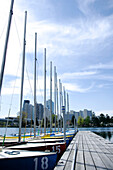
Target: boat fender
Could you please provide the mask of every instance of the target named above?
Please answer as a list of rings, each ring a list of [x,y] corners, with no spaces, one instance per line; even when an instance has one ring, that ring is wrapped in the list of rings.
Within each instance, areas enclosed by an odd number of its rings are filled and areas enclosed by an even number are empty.
[[[7,152],[3,152],[10,155],[17,155],[21,153],[18,151],[13,151],[9,152],[11,151],[5,151]]]

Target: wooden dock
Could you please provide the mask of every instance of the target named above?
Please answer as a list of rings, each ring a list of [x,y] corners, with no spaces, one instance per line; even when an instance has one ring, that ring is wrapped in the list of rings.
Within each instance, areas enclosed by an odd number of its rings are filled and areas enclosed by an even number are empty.
[[[92,132],[88,131],[79,131],[73,139],[71,143],[68,147],[66,151],[62,156],[57,165],[55,168],[55,170],[75,170],[73,169],[80,170],[113,170],[113,144],[107,140],[99,136]]]

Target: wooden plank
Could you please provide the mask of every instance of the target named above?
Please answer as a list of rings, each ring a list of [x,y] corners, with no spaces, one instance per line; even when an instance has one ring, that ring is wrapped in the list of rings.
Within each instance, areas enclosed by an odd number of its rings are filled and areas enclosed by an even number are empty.
[[[93,161],[91,156],[90,152],[86,152],[85,150],[84,154],[85,164],[86,170],[95,170],[96,169]]]
[[[85,170],[84,161],[83,155],[83,151],[82,150],[78,150],[77,155],[76,161],[75,170]]]
[[[98,146],[97,144],[98,147],[95,147],[95,144],[94,147],[95,149],[103,163],[107,169],[113,169],[113,162],[111,162],[111,161],[103,151],[101,147],[100,149],[99,146],[101,146],[101,143],[100,145],[98,140]],[[95,141],[96,140],[92,141],[95,142]]]
[[[73,147],[68,158],[68,159],[66,163],[65,170],[70,170],[68,169],[73,170],[74,170],[75,164],[75,158],[77,150],[77,146],[75,142],[73,146]]]
[[[90,150],[91,148],[92,150],[92,146],[89,139],[87,138],[87,134],[86,136],[85,134],[84,139],[86,141],[86,145],[85,148],[87,145],[87,151],[84,150],[84,154],[85,164],[86,170],[95,170],[96,168],[95,169],[95,164],[94,164]],[[84,144],[83,147],[84,149]]]
[[[101,170],[106,169],[106,168],[101,159],[96,151],[94,147],[94,145],[91,139],[90,142],[91,146],[92,144],[92,148],[90,149],[91,155],[95,165],[96,169]]]
[[[95,164],[96,168],[96,169],[100,170],[103,169],[101,170],[105,169],[106,169],[106,168],[98,154],[96,152],[92,152],[91,154]]]

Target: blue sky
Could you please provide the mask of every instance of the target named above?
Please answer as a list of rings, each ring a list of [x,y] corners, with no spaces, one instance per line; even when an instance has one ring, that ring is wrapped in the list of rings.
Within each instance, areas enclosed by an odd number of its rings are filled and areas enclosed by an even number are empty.
[[[26,9],[28,13],[27,22],[26,47],[26,61],[24,87],[24,99],[29,99],[33,105],[33,82],[34,60],[34,40],[35,32],[37,32],[38,39],[37,44],[37,75],[37,103],[43,103],[43,52],[45,47],[47,50],[47,99],[49,99],[49,82],[50,60],[57,69],[58,79],[60,78],[68,93],[69,93],[70,103],[70,110],[80,111],[78,110],[88,109],[94,111],[97,115],[101,113],[113,115],[113,58],[113,4],[112,0],[60,0],[34,0],[30,1],[24,0],[19,0],[14,2],[14,12],[12,21],[11,30],[8,48],[4,79],[2,91],[0,117],[4,117],[8,115],[8,112],[11,104],[11,111],[10,116],[16,116],[16,114],[19,110],[20,96],[20,82],[22,53],[23,41],[24,19],[24,13]],[[1,57],[3,54],[4,44],[8,18],[10,2],[7,0],[0,5],[0,41]],[[1,65],[2,57],[0,63]]]

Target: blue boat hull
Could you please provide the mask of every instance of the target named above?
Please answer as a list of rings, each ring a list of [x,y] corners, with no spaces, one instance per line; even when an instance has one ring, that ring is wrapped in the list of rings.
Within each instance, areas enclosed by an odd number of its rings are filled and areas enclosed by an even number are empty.
[[[26,157],[14,158],[10,158],[0,159],[0,170],[44,170],[42,169],[50,170],[54,169],[55,165],[56,165],[57,155],[58,154],[54,154],[46,156],[42,156]]]

